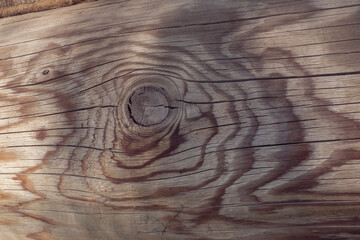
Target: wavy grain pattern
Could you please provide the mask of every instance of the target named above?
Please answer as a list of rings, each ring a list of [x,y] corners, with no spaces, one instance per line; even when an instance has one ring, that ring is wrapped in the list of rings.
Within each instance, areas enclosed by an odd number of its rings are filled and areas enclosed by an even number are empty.
[[[360,5],[358,1],[313,0],[301,1],[286,0],[162,1],[158,0],[116,1],[107,0],[0,20],[0,210],[0,239],[72,240],[93,239],[249,240],[360,239],[360,123],[359,119],[360,87]],[[154,111],[165,115],[148,121]],[[157,94],[157,102],[149,104],[152,93]],[[139,101],[142,108],[135,106]]]

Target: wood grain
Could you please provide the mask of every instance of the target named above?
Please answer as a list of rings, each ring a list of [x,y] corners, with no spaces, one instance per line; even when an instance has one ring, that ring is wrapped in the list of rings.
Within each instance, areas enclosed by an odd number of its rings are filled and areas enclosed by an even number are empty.
[[[0,19],[0,210],[0,239],[73,240],[91,239],[206,240],[285,240],[360,239],[360,111],[360,65],[360,3],[355,0],[269,0],[175,1],[159,0],[115,1],[104,0],[50,11]],[[143,92],[149,98],[150,106],[140,96]],[[136,120],[131,109],[138,109]]]

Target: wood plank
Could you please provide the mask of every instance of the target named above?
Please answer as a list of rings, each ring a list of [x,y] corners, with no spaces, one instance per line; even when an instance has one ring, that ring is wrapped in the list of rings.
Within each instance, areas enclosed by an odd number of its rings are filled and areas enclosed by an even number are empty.
[[[299,1],[289,0],[237,1],[157,0],[117,1],[105,0],[53,10],[0,19],[0,207],[0,239],[75,240],[83,239],[216,240],[359,239],[360,183],[360,110],[360,65],[360,3],[355,0],[315,0]]]

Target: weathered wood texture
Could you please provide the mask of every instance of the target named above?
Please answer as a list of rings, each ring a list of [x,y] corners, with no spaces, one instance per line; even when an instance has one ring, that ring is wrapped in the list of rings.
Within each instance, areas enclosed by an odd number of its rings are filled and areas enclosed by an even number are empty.
[[[101,1],[38,13],[0,19],[0,210],[0,239],[77,240],[87,239],[156,240],[160,239],[243,240],[360,239],[360,27],[360,4],[358,0],[310,0],[306,1],[278,0],[169,1],[161,0]]]
[[[0,18],[2,17],[6,17],[23,14],[27,13],[34,12],[42,11],[56,8],[68,6],[84,2],[98,1],[96,0],[0,0]]]

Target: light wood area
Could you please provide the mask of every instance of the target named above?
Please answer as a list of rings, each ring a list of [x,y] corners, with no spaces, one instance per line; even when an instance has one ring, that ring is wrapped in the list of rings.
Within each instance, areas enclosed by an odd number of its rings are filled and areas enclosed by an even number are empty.
[[[68,6],[80,3],[87,2],[96,1],[98,0],[0,0],[0,18],[23,14],[32,12],[36,12]]]
[[[260,240],[287,240],[360,239],[360,2],[356,0],[213,0],[144,0],[112,1],[104,0],[47,11],[0,19],[0,240]]]

